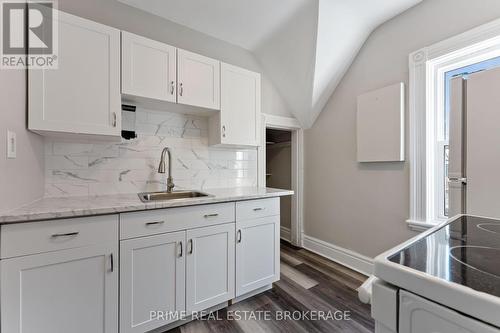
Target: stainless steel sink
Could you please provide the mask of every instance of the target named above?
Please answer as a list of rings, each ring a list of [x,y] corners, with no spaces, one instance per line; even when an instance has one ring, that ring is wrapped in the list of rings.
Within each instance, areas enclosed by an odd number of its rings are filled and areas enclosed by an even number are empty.
[[[209,197],[213,195],[197,191],[175,191],[169,192],[163,191],[161,192],[151,192],[139,193],[138,195],[141,201],[143,202],[160,201],[164,201],[182,199],[196,198],[205,197]]]

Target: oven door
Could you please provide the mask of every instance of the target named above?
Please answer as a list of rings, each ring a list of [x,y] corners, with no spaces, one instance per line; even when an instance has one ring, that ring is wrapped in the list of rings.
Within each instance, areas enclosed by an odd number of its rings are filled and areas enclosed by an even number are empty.
[[[399,333],[422,333],[426,332],[447,333],[500,333],[499,329],[435,303],[406,291],[400,289],[399,296]]]

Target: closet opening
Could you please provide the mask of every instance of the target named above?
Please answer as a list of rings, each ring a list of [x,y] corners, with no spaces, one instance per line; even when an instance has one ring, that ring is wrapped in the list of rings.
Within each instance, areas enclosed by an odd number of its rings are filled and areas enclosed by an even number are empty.
[[[266,172],[265,177],[266,187],[286,189],[292,190],[292,131],[266,128]],[[281,239],[291,243],[292,213],[292,196],[281,197],[280,203],[281,221],[280,220],[281,232]]]

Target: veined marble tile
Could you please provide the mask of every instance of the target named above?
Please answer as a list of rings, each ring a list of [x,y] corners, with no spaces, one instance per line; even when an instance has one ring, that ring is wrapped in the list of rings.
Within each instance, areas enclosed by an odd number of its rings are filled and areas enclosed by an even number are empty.
[[[230,161],[229,165],[227,166],[231,169],[247,169],[251,167],[254,163],[253,163],[249,161],[242,161],[236,160],[238,161]]]
[[[107,157],[117,157],[119,152],[117,144],[110,144],[88,143],[68,143],[52,142],[52,151],[53,155],[70,156],[84,156]]]
[[[50,197],[65,196],[117,194],[161,190],[165,190],[166,175],[156,173],[161,152],[164,147],[172,148],[172,172],[177,189],[204,189],[240,186],[255,186],[257,182],[257,149],[236,149],[208,147],[208,118],[204,117],[138,108],[134,116],[127,118],[129,122],[136,122],[126,125],[135,127],[137,138],[114,143],[101,143],[89,142],[71,143],[48,139],[45,144],[46,166],[46,195]]]
[[[45,168],[51,170],[56,170],[60,169],[67,170],[76,170],[87,169],[89,166],[89,156],[77,156],[63,155],[61,156],[49,155],[45,157]]]
[[[53,197],[76,196],[85,196],[89,195],[88,185],[79,183],[80,184],[47,184],[45,188],[45,197]]]

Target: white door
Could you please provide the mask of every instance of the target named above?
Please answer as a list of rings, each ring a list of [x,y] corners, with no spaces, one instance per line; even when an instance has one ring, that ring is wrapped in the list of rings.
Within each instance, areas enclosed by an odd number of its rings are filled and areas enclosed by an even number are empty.
[[[496,176],[500,168],[500,155],[498,151],[500,144],[500,96],[498,88],[500,84],[500,68],[471,74],[467,81],[467,127],[466,172],[467,177],[466,194],[466,212],[470,214],[500,218],[500,178]]]
[[[27,256],[3,260],[0,262],[1,272],[1,332],[44,333],[64,332],[69,333],[118,333],[118,250],[113,246],[93,246],[81,248]]]
[[[58,12],[58,33],[59,37],[58,50],[58,69],[44,70],[35,69],[28,71],[29,84],[28,89],[29,129],[41,132],[55,132],[117,136],[121,134],[120,60],[120,31],[116,29],[65,13]]]
[[[234,298],[235,294],[235,223],[230,223],[221,225],[206,227],[187,231],[187,239],[186,292],[187,312],[204,310]]]
[[[137,35],[122,31],[122,94],[142,97],[171,102],[176,102],[176,48],[172,46],[149,39]]]
[[[399,299],[399,333],[425,333],[429,332],[444,333],[498,333],[498,329],[449,309],[436,303],[431,302],[425,299],[402,290],[401,289]]]
[[[178,95],[177,99],[178,103],[207,108],[212,109],[220,109],[220,61],[180,49],[177,50],[178,78]]]
[[[220,123],[222,136],[222,144],[246,145],[251,146],[258,146],[259,142],[261,107],[261,78],[259,73],[252,72],[242,68],[223,63],[221,65],[221,119]]]
[[[145,332],[160,327],[181,318],[181,312],[185,310],[185,248],[185,231],[121,241],[120,247],[120,333]],[[151,315],[151,311],[165,311],[171,318],[163,318],[156,315]]]
[[[271,284],[279,279],[280,271],[279,251],[280,245],[280,227],[279,229],[280,215],[250,220],[238,221],[236,227],[236,296],[240,296],[259,288]]]

